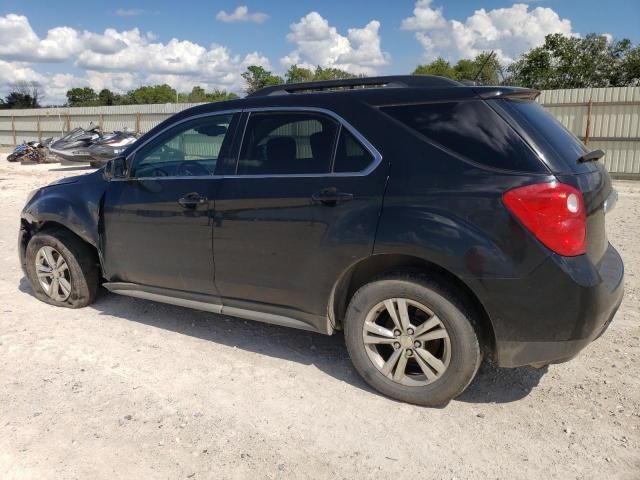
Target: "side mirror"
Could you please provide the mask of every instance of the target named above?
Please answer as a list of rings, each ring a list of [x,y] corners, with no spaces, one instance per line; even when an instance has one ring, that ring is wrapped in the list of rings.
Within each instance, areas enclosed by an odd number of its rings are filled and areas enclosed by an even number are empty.
[[[116,178],[125,178],[127,174],[127,162],[125,157],[116,157],[108,161],[104,169],[104,173],[105,177],[109,179]]]

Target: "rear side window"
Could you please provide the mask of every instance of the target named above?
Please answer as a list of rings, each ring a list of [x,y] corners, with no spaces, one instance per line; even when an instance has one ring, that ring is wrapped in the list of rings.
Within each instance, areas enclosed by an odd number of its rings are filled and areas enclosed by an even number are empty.
[[[374,160],[371,154],[346,128],[342,128],[336,151],[336,155],[334,165],[334,172],[359,172],[367,168]]]
[[[464,159],[494,168],[530,172],[543,172],[543,166],[535,154],[517,133],[493,110],[483,101],[450,102],[382,107],[381,110],[402,123],[410,129],[432,143],[449,151]]]
[[[252,113],[248,120],[238,163],[237,175],[299,174],[330,173],[332,156],[338,130],[338,126],[335,121],[323,115],[312,113],[289,113],[270,112],[266,113]]]

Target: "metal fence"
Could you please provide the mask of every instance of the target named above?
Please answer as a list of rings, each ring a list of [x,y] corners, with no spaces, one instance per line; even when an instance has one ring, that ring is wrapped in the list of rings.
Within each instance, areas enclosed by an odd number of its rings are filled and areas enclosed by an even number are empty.
[[[598,88],[553,90],[543,91],[537,100],[570,130],[590,147],[599,148],[606,152],[604,163],[608,170],[619,175],[640,178],[640,87],[622,87],[618,88]]]
[[[640,87],[625,87],[621,88],[598,88],[543,91],[537,100],[571,131],[591,147],[600,148],[606,152],[604,163],[610,172],[640,179]],[[0,110],[0,145],[12,146],[23,141],[62,136],[62,132],[78,126],[87,127],[91,122],[102,127],[104,131],[122,130],[126,127],[144,133],[168,117],[182,110],[198,104],[157,104],[102,107],[67,107],[24,110]]]
[[[0,110],[0,145],[9,146],[14,146],[24,140],[44,139],[50,137],[60,137],[62,133],[78,126],[86,127],[91,123],[98,125],[105,131],[122,130],[126,128],[144,133],[165,119],[176,113],[185,109],[200,104],[194,103],[135,105],[95,107],[58,107],[22,110]]]

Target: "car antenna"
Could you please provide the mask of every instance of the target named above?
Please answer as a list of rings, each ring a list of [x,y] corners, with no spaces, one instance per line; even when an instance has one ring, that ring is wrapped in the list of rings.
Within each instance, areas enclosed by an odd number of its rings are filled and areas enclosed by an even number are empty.
[[[491,59],[494,55],[496,51],[492,50],[486,59],[481,66],[473,79],[474,82],[476,82],[483,70],[487,64]]]

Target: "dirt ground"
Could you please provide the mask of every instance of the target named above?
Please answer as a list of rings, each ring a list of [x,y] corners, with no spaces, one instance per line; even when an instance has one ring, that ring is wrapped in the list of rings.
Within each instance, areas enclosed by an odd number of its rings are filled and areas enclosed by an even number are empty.
[[[341,334],[330,337],[204,313],[106,293],[88,308],[77,310],[55,308],[35,300],[19,266],[16,243],[20,211],[30,190],[65,176],[87,173],[89,169],[56,165],[11,165],[0,157],[0,448],[0,478],[172,478],[412,478],[457,479],[477,478],[640,479],[640,182],[617,182],[621,200],[607,219],[610,240],[620,251],[626,263],[626,298],[610,329],[575,360],[543,369],[497,369],[484,365],[469,390],[445,408],[430,409],[399,403],[378,395],[362,382],[350,365]]]

